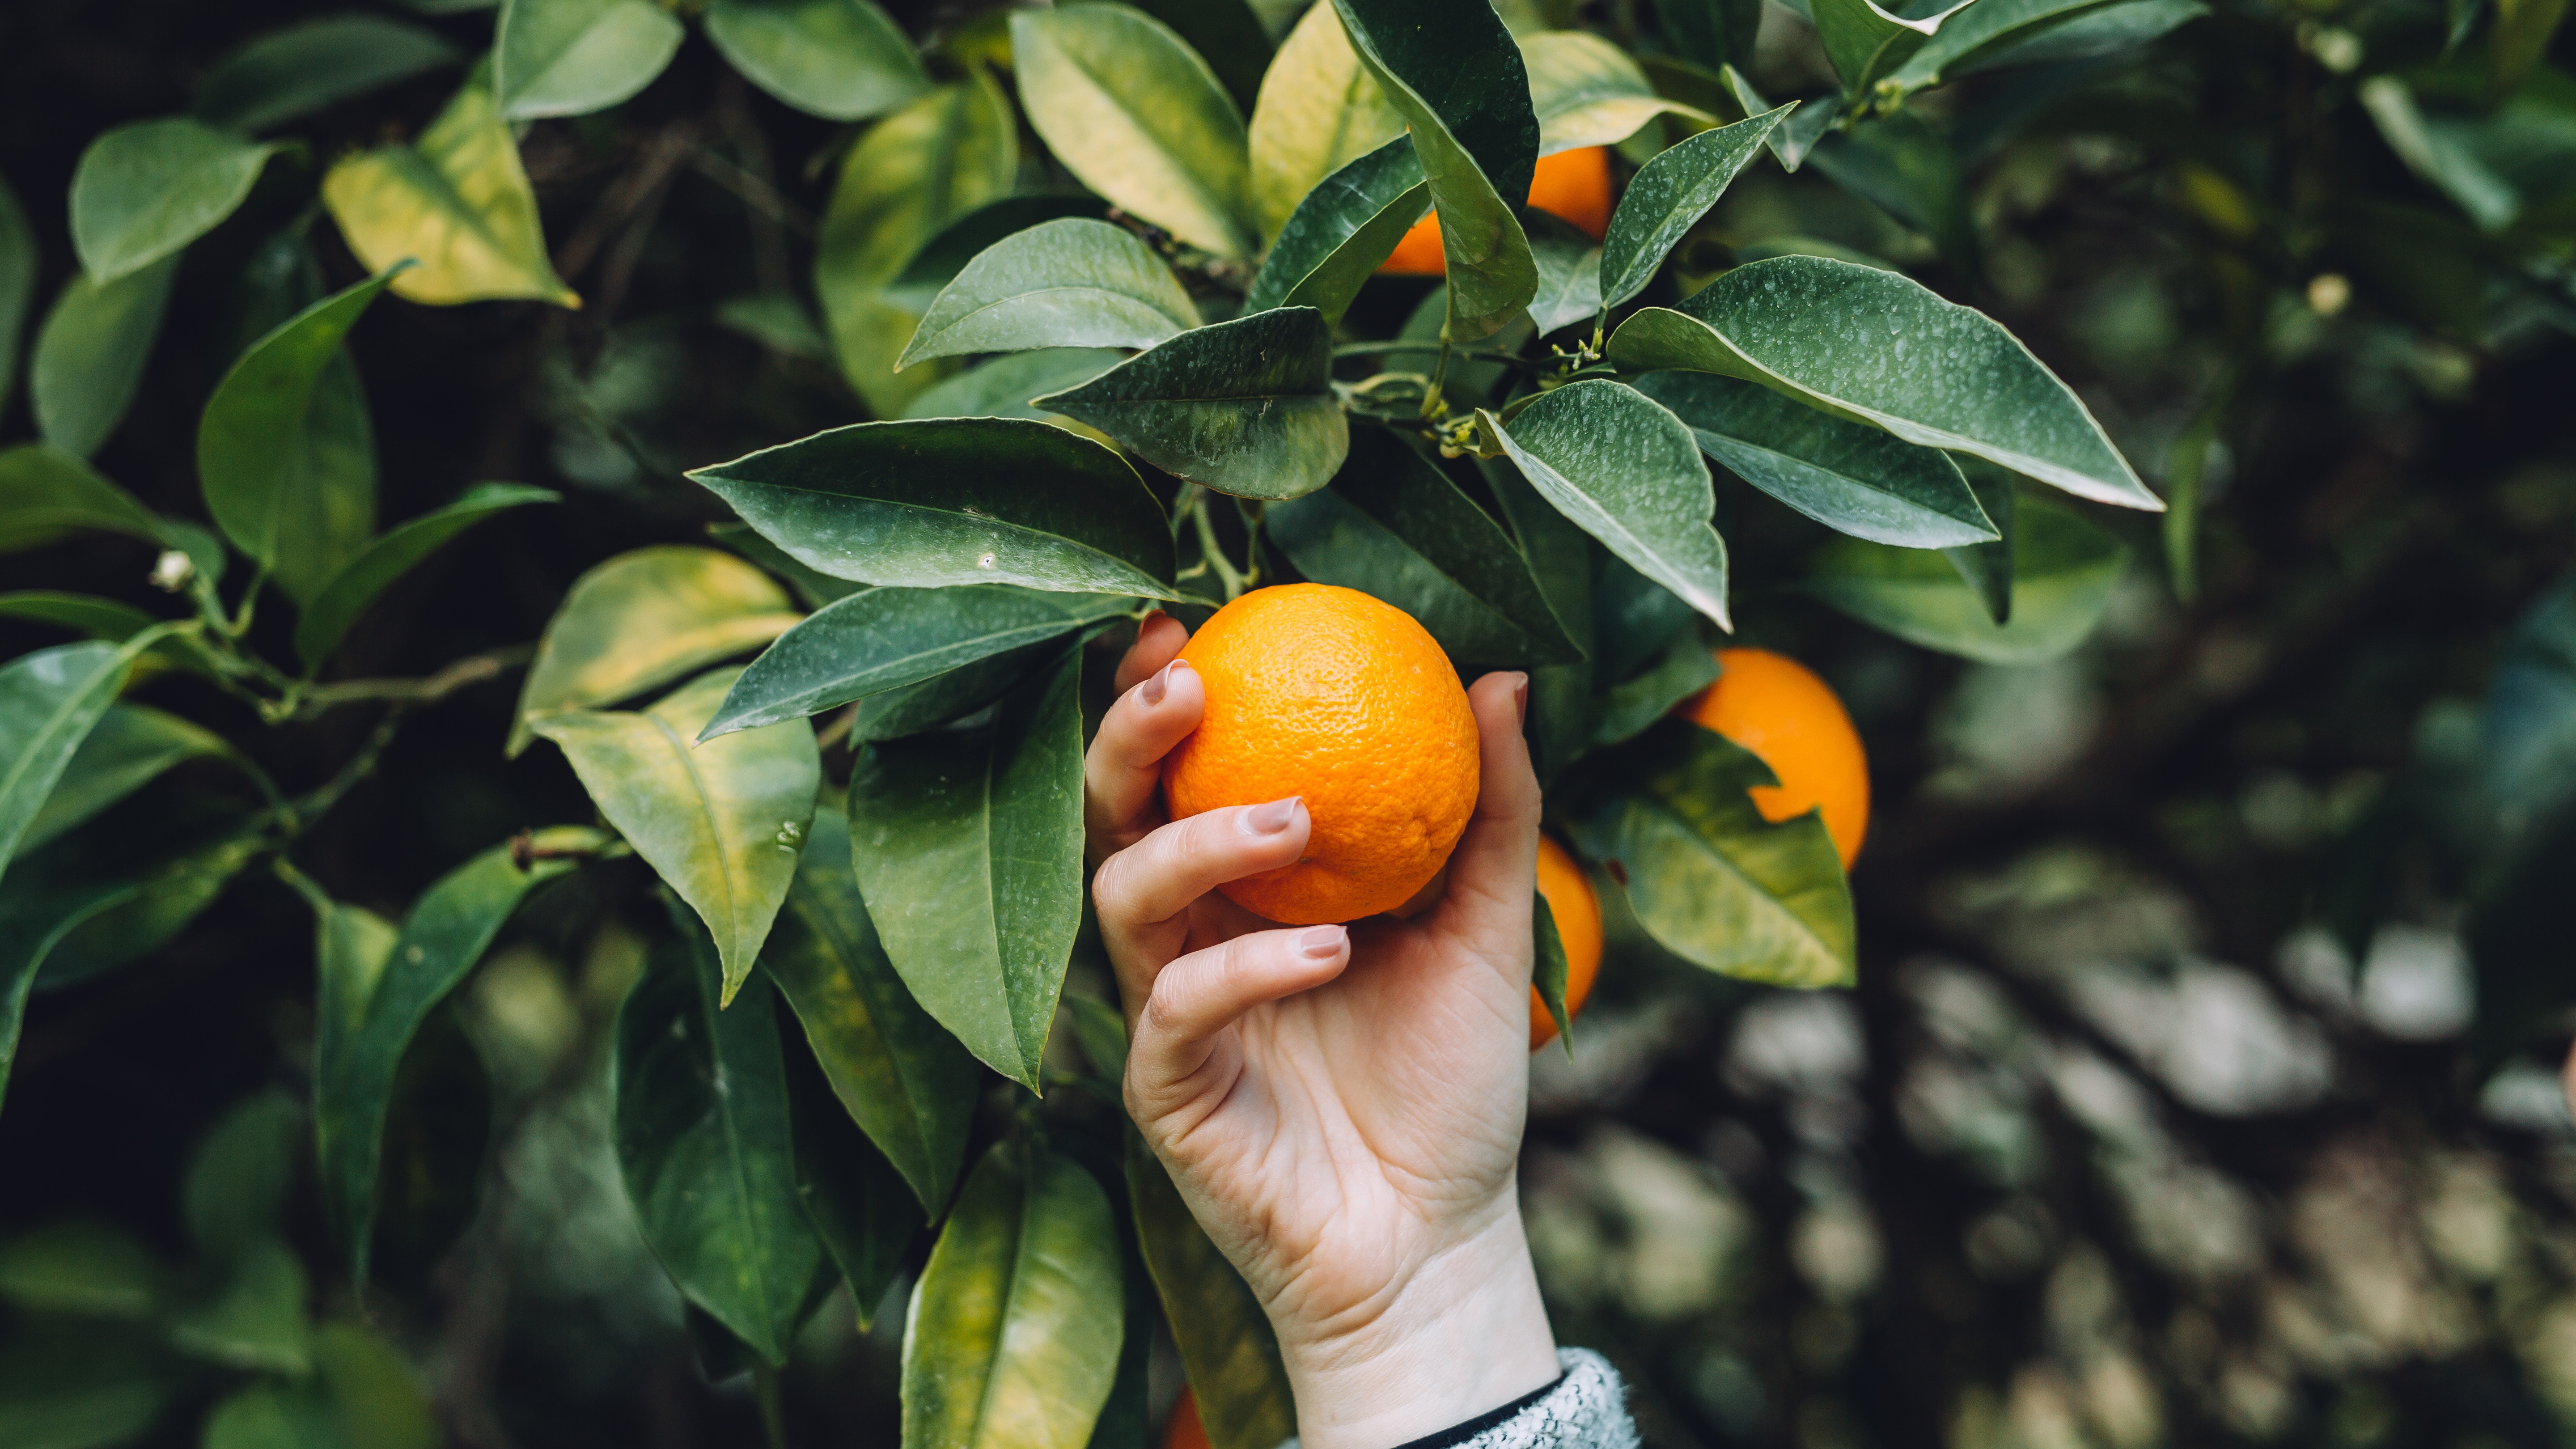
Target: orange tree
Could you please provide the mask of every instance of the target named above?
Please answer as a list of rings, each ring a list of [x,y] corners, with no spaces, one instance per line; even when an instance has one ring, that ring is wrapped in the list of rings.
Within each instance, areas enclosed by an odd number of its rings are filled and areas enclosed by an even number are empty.
[[[632,1301],[681,1304],[710,1378],[746,1373],[773,1441],[788,1433],[779,1370],[825,1309],[893,1341],[905,1444],[1141,1443],[1153,1341],[1168,1332],[1214,1444],[1253,1449],[1294,1431],[1259,1311],[1116,1114],[1121,1028],[1084,921],[1079,758],[1113,650],[1149,609],[1195,622],[1250,588],[1303,580],[1361,589],[1417,617],[1461,672],[1525,668],[1551,830],[1576,847],[1626,956],[1782,988],[1854,984],[1854,895],[1822,816],[1765,819],[1759,758],[1670,714],[1713,681],[1738,612],[1780,637],[1821,606],[1888,641],[1996,666],[2044,663],[2087,644],[2142,545],[2191,598],[2213,483],[2295,315],[2383,308],[2435,376],[2498,297],[2565,314],[2567,81],[2543,62],[2557,7],[2352,22],[2232,14],[2193,27],[2195,81],[2121,90],[2141,46],[2210,13],[2198,0],[1983,0],[1923,15],[1826,0],[1770,27],[1742,0],[1496,11],[1482,0],[1067,5],[897,23],[866,0],[514,0],[220,33],[183,106],[103,113],[42,208],[0,192],[0,379],[27,383],[0,468],[0,548],[59,563],[0,598],[31,644],[0,672],[0,1069],[48,1011],[59,1073],[143,962],[225,973],[308,932],[315,974],[179,1180],[176,1234],[75,1218],[31,1223],[0,1254],[14,1325],[0,1382],[0,1439],[69,1446],[204,1432],[208,1443],[427,1444],[441,1431],[387,1334],[485,1192],[540,1192],[529,1156],[486,1153],[490,1102],[596,1066],[618,1200],[664,1275]],[[1989,248],[2013,192],[1960,179],[2045,121],[2169,156],[2149,210],[2196,235],[2220,366],[2178,428],[2125,423],[2160,446],[2161,499],[2077,392],[1970,298],[2014,295],[2029,249]],[[2225,91],[2255,39],[2302,55],[2289,93],[2379,160],[2266,180],[2173,96]],[[2529,623],[2495,720],[2508,788],[2563,775],[2563,618]],[[1598,238],[1521,200],[1542,157],[1609,147],[1617,195]],[[2552,929],[2544,851],[2484,856],[2503,953]],[[1827,240],[1728,194],[1804,171],[1869,219]],[[538,539],[587,566],[514,636],[502,578]],[[434,710],[516,670],[505,738],[450,739]],[[1441,282],[1372,281],[1405,235],[1436,213]],[[730,339],[713,346],[619,314],[657,287]],[[1563,950],[1541,901],[1539,988],[1570,1053]],[[379,470],[405,485],[399,521],[379,517]],[[497,1433],[442,1394],[451,1432]],[[604,1062],[565,1053],[595,1018]]]

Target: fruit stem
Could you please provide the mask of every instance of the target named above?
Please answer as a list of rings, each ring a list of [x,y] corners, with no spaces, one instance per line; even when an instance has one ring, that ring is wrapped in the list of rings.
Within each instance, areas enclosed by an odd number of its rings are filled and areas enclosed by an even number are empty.
[[[1207,505],[1208,496],[1203,490],[1191,503],[1190,510],[1205,564],[1216,572],[1223,588],[1226,601],[1230,602],[1245,591],[1246,577],[1234,567],[1217,539]]]

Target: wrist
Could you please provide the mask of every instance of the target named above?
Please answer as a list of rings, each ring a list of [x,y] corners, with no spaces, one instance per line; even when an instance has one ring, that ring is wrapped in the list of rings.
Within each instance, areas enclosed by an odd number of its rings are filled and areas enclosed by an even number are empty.
[[[1503,1406],[1552,1383],[1561,1371],[1516,1204],[1506,1196],[1503,1210],[1478,1232],[1424,1258],[1365,1312],[1319,1328],[1278,1323],[1283,1359],[1296,1403],[1302,1449],[1389,1449]]]

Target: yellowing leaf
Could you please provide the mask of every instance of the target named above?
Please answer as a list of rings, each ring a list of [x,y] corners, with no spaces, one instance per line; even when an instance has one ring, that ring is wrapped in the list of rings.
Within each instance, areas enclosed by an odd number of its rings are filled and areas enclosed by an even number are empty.
[[[1354,52],[1331,3],[1318,3],[1290,33],[1264,77],[1249,127],[1250,177],[1253,206],[1265,237],[1275,237],[1301,200],[1326,177],[1405,132],[1404,118],[1385,97]]]
[[[381,271],[406,257],[419,264],[396,279],[391,290],[408,300],[433,305],[504,299],[535,299],[578,308],[581,299],[553,272],[532,189],[520,162],[516,142],[484,84],[468,84],[411,147],[391,146],[343,159],[323,179],[323,199],[351,249],[372,270]]]

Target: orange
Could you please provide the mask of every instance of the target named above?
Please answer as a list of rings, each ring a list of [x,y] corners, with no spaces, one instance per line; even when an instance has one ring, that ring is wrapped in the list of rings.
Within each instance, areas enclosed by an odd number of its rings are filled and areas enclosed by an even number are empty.
[[[1820,677],[1795,660],[1759,648],[1724,648],[1715,653],[1722,675],[1675,711],[1759,756],[1781,783],[1748,791],[1764,819],[1778,823],[1821,806],[1822,821],[1847,870],[1861,848],[1868,820],[1869,786],[1865,756],[1859,737],[1839,699]]]
[[[1537,160],[1527,204],[1560,217],[1597,241],[1604,237],[1611,212],[1609,150],[1603,147],[1589,147],[1555,153]],[[1426,216],[1406,233],[1379,272],[1392,275],[1445,275],[1445,260],[1437,213]]]
[[[1175,1402],[1167,1420],[1163,1449],[1210,1449],[1211,1443],[1195,1405],[1194,1392],[1185,1385]]]
[[[1308,583],[1251,590],[1216,612],[1179,653],[1205,683],[1206,707],[1201,723],[1163,762],[1163,785],[1173,818],[1299,795],[1312,821],[1306,853],[1297,863],[1220,886],[1225,895],[1257,914],[1288,925],[1343,922],[1392,910],[1425,886],[1445,863],[1472,813],[1479,785],[1479,740],[1464,690],[1444,652],[1412,616],[1355,589]]]
[[[1605,941],[1598,897],[1579,863],[1552,839],[1542,835],[1536,871],[1538,893],[1547,901],[1569,963],[1564,998],[1569,1021],[1580,1013],[1597,976]],[[1533,1052],[1556,1037],[1556,1025],[1533,986],[1529,1042]]]

